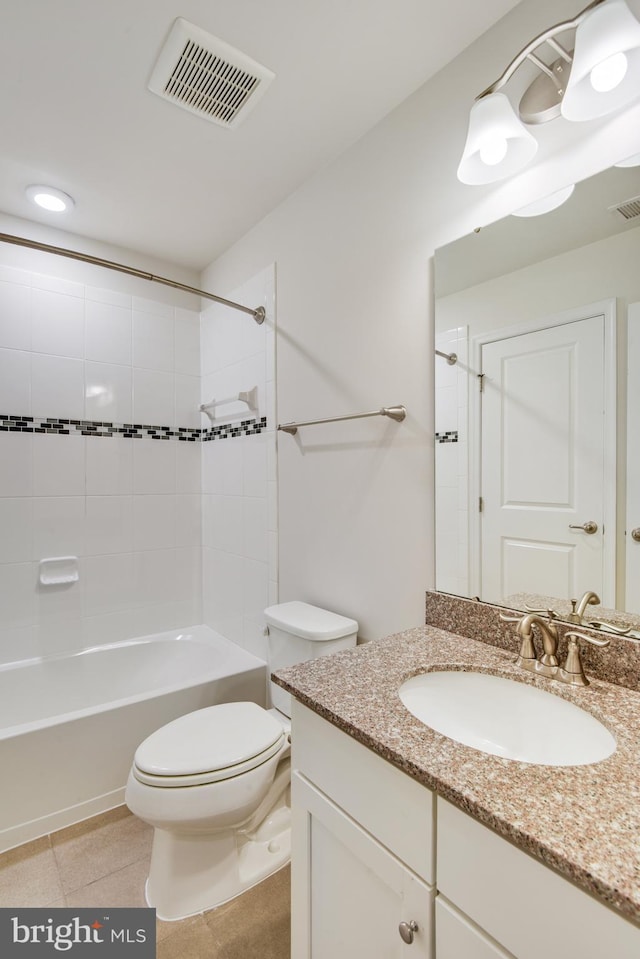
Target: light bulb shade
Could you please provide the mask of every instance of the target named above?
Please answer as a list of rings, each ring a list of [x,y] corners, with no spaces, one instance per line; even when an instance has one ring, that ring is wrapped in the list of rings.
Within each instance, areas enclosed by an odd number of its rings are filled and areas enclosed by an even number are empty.
[[[637,153],[622,160],[613,165],[616,167],[623,168],[627,168],[631,167],[640,166],[640,153]]]
[[[459,181],[473,185],[490,183],[511,175],[523,168],[535,155],[538,144],[516,115],[511,103],[505,95],[499,92],[490,94],[476,101],[471,109],[466,143],[457,173]]]
[[[561,106],[561,113],[567,120],[584,121],[604,116],[621,108],[640,96],[640,23],[623,0],[609,0],[587,13],[576,29],[575,47],[569,80]]]
[[[561,206],[570,197],[574,190],[574,184],[572,184],[539,199],[513,212],[512,216],[523,217],[533,217],[547,213]]]

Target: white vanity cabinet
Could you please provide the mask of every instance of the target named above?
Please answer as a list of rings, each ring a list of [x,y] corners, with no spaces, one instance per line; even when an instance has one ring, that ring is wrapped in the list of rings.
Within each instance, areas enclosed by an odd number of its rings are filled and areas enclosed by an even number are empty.
[[[292,956],[297,959],[512,959],[634,959],[640,958],[640,926],[633,923],[402,772],[310,710],[293,701]],[[412,922],[416,927],[411,944],[404,942],[401,932],[410,938]]]
[[[433,850],[434,794],[304,707],[295,702],[293,715],[292,838],[292,956],[296,959],[396,959],[433,959],[434,854]]]

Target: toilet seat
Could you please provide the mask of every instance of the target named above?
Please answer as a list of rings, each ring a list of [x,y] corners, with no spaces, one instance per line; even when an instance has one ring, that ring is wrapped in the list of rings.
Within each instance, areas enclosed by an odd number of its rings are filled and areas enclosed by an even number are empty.
[[[286,743],[286,734],[281,723],[252,701],[211,706],[182,716],[153,733],[136,750],[133,766],[133,776],[142,783],[162,788],[182,787],[208,784],[236,777],[257,767],[278,753]]]

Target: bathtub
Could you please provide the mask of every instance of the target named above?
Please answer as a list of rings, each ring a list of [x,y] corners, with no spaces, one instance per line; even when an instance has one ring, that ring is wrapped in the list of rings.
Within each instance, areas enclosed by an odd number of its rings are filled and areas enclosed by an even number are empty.
[[[164,632],[64,656],[0,666],[0,852],[121,804],[133,755],[139,743],[157,728],[184,713],[217,703],[244,700],[265,704],[267,672],[265,663],[203,625],[179,631]]]

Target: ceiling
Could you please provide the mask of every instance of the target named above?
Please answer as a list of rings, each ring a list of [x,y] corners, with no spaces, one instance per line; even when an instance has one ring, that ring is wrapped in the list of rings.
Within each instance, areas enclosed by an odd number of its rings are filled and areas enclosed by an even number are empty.
[[[126,0],[22,0],[5,6],[0,41],[0,210],[196,269],[211,262],[317,170],[329,163],[510,9],[517,0],[324,0]],[[263,98],[236,129],[225,129],[178,108],[147,90],[149,76],[172,23],[179,16],[219,37],[277,74]],[[77,203],[73,211],[62,218],[38,211],[25,199],[24,190],[31,183],[45,183],[70,193]]]

